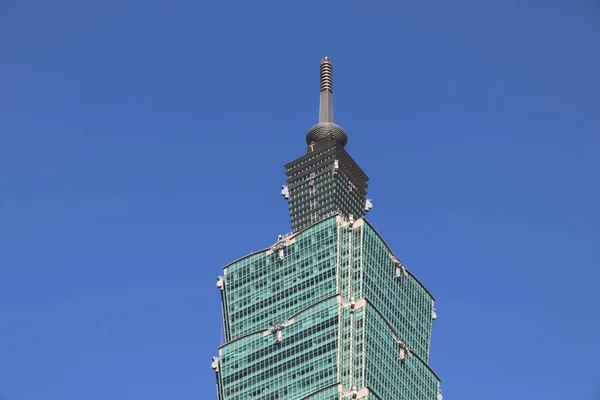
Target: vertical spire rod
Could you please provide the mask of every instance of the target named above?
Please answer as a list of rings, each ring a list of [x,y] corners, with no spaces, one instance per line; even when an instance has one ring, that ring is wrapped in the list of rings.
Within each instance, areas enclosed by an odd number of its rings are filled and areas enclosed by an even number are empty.
[[[319,118],[319,123],[334,123],[333,112],[333,88],[332,65],[328,57],[324,57],[321,61],[320,68],[320,95]]]

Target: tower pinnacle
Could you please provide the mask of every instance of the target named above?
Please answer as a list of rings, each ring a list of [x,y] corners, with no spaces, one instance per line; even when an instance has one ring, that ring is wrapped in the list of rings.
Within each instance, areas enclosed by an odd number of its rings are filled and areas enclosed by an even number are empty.
[[[313,126],[308,132],[306,136],[306,142],[308,146],[308,152],[313,151],[318,142],[331,141],[337,141],[344,147],[347,143],[347,135],[344,129],[334,123],[333,102],[333,70],[331,61],[328,57],[324,57],[321,61],[320,68],[320,93],[319,116],[318,124]]]
[[[319,123],[334,123],[333,114],[333,86],[332,65],[328,57],[324,57],[321,61],[320,70],[320,95],[319,118]]]

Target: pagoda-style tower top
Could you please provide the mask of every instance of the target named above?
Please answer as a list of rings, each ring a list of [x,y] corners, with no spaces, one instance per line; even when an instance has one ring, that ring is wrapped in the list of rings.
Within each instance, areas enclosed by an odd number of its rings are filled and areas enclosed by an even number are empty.
[[[299,158],[285,165],[288,184],[283,187],[282,194],[289,202],[290,215],[294,232],[301,230],[335,214],[340,214],[347,218],[356,219],[361,218],[371,207],[371,202],[366,198],[368,177],[346,151],[347,135],[343,128],[333,123],[333,91],[332,64],[328,57],[323,57],[320,66],[320,95],[319,122],[309,130],[306,136],[307,153]]]
[[[308,152],[314,151],[315,146],[320,147],[316,144],[325,140],[338,142],[344,147],[348,140],[347,135],[343,128],[334,123],[333,100],[333,69],[331,61],[328,57],[324,57],[321,61],[320,68],[320,94],[319,117],[318,124],[314,125],[308,132],[306,136],[306,141],[308,148]]]

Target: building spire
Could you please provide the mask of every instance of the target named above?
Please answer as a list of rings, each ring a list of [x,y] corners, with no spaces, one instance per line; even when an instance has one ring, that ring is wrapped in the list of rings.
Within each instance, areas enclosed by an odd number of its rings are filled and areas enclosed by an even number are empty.
[[[319,123],[334,123],[333,112],[333,83],[332,64],[328,57],[324,57],[321,61],[320,68],[320,95],[319,118]]]
[[[331,61],[328,57],[324,57],[321,61],[320,66],[320,93],[319,116],[318,124],[313,126],[308,132],[306,136],[306,142],[308,146],[308,152],[313,151],[319,142],[321,143],[334,141],[344,146],[347,144],[347,135],[344,129],[334,123],[333,106],[333,82],[332,65]]]

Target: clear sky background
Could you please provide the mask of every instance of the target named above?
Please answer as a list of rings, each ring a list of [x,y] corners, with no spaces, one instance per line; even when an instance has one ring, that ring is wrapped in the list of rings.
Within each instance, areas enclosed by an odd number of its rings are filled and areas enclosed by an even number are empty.
[[[210,361],[221,341],[220,303],[215,279],[227,262],[267,246],[290,229],[286,204],[278,192],[285,177],[282,165],[303,154],[305,131],[317,121],[319,60],[327,54],[334,62],[336,120],[350,134],[347,149],[369,175],[374,207],[368,217],[398,255],[437,297],[438,320],[434,324],[431,365],[441,377],[445,400],[600,399],[600,322],[598,317],[600,282],[600,0],[267,1],[118,0],[0,0],[0,400],[216,399]]]

